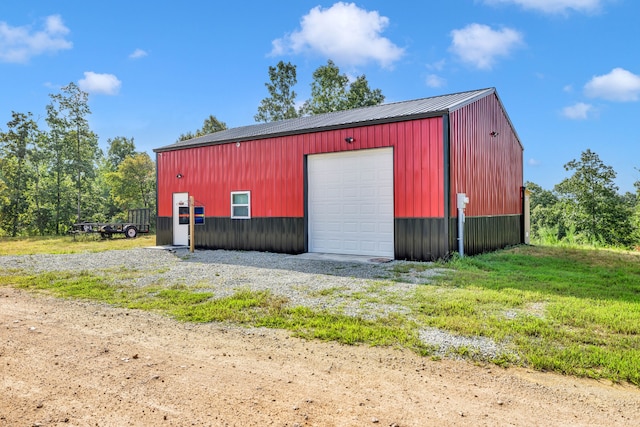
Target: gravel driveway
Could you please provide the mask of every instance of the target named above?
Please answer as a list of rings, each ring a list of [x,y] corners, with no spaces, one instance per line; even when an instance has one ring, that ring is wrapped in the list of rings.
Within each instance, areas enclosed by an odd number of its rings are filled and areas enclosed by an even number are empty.
[[[97,274],[112,275],[114,269],[122,269],[140,273],[133,283],[138,286],[156,285],[160,284],[169,287],[179,285],[194,286],[205,291],[213,292],[215,297],[222,298],[247,289],[255,291],[268,290],[275,295],[287,298],[292,306],[305,306],[369,318],[384,316],[392,312],[405,312],[406,308],[374,301],[405,296],[421,283],[427,283],[440,269],[430,269],[417,273],[413,271],[402,273],[393,272],[396,266],[407,263],[400,261],[378,262],[365,258],[349,257],[328,259],[322,256],[292,255],[248,251],[198,250],[191,254],[186,248],[153,247],[130,250],[61,255],[50,255],[46,254],[0,257],[0,268],[18,268],[34,272],[91,270]],[[363,291],[369,293],[369,302],[364,303],[353,295],[362,295]]]
[[[401,302],[407,299],[416,287],[430,282],[434,276],[442,272],[442,268],[415,269],[416,263],[352,257],[327,258],[310,254],[292,255],[248,251],[198,250],[191,254],[186,248],[155,247],[106,252],[56,255],[44,254],[0,257],[0,268],[16,268],[34,272],[57,271],[88,271],[114,278],[114,271],[126,270],[133,273],[133,279],[127,277],[126,284],[140,286],[154,285],[195,287],[203,291],[212,292],[217,299],[229,296],[241,290],[269,291],[274,295],[286,298],[291,306],[301,306],[369,319],[384,317],[392,313],[409,315],[409,307]],[[440,348],[440,353],[445,354],[450,347],[469,346],[489,358],[505,350],[499,345],[483,337],[460,337],[432,328],[426,328],[420,331],[422,341]]]

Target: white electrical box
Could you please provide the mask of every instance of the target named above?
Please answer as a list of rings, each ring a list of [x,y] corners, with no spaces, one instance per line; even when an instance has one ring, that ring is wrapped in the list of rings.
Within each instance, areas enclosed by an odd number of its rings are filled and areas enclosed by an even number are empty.
[[[457,208],[460,209],[465,209],[467,204],[469,203],[469,199],[466,195],[465,193],[457,193]]]

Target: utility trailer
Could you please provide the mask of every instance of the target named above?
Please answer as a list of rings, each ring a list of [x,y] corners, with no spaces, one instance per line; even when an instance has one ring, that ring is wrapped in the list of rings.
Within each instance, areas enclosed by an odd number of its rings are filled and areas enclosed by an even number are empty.
[[[100,233],[101,237],[106,238],[110,238],[115,234],[124,234],[126,238],[134,238],[140,233],[149,233],[150,225],[149,218],[150,212],[150,208],[142,208],[138,209],[130,209],[128,212],[128,221],[121,223],[108,223],[86,222],[73,224],[73,229],[69,232],[74,234],[87,233]]]

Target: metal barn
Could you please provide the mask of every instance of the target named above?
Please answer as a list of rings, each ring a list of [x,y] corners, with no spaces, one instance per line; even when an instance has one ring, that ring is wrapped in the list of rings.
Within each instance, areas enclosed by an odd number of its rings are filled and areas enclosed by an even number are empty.
[[[195,201],[197,218],[193,241],[197,248],[269,251],[295,254],[309,252],[364,255],[412,260],[432,260],[444,257],[458,248],[457,195],[463,192],[468,198],[463,231],[465,253],[474,254],[524,242],[523,147],[495,89],[484,89],[230,129],[155,149],[157,160],[157,244],[187,245],[189,241],[188,202],[190,195]]]

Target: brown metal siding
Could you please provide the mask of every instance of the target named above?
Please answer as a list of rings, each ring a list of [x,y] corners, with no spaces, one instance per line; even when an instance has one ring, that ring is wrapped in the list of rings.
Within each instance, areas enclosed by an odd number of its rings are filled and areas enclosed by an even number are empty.
[[[493,94],[450,113],[450,175],[451,179],[450,196],[451,217],[457,216],[456,193],[466,193],[470,200],[465,212],[468,217],[475,216],[510,215],[523,213],[520,194],[523,183],[523,149],[495,94]],[[498,132],[498,137],[492,137],[490,132]]]

